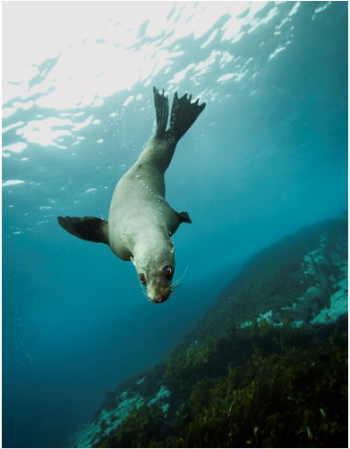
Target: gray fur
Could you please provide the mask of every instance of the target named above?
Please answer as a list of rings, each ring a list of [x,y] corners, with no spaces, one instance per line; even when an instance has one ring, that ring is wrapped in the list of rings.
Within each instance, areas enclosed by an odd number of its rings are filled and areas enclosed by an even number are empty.
[[[177,142],[190,127],[204,108],[206,104],[191,103],[191,96],[188,100],[186,95],[179,100],[175,92],[170,121],[170,128],[166,130],[169,108],[167,97],[154,88],[154,95],[157,123],[157,131],[134,165],[125,173],[116,186],[111,202],[108,223],[103,220],[92,217],[58,217],[59,224],[66,230],[79,238],[108,244],[113,252],[121,259],[125,261],[133,261],[139,277],[147,287],[147,297],[154,302],[163,302],[169,297],[175,268],[174,249],[173,243],[170,238],[176,231],[181,222],[192,223],[186,211],[178,213],[171,207],[165,199],[165,189],[164,174],[170,163],[174,153]]]

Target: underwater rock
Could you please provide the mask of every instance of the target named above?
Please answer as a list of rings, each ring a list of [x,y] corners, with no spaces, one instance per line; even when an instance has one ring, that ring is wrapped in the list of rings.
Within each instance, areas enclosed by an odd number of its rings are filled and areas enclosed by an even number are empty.
[[[348,260],[340,260],[338,252],[333,255],[333,260],[334,264],[338,267],[341,273],[337,280],[335,277],[332,286],[333,290],[337,290],[330,296],[330,306],[323,308],[317,316],[315,316],[311,322],[312,324],[321,323],[327,323],[336,321],[340,316],[348,313]]]
[[[218,302],[210,308],[200,322],[204,329],[216,335],[224,335],[227,328],[233,325],[241,328],[249,326],[254,319],[276,325],[281,325],[285,320],[297,327],[317,323],[334,321],[341,315],[347,313],[347,251],[348,247],[347,224],[344,220],[332,220],[319,223],[302,229],[296,233],[284,238],[253,256],[248,262],[242,271],[225,291],[221,294]],[[228,326],[226,317],[231,317]],[[343,292],[333,297],[339,291]]]
[[[341,255],[347,253],[347,239],[338,236],[335,248],[332,251],[331,244],[323,234],[320,238],[320,246],[318,250],[308,253],[304,259],[305,276],[311,276],[315,285],[309,287],[304,294],[299,298],[297,303],[293,303],[293,311],[298,323],[302,322],[311,324],[333,322],[337,320],[340,315],[348,313],[348,268],[347,259],[342,259]],[[312,318],[310,321],[310,314]]]
[[[115,407],[108,406],[111,410],[104,408],[96,415],[94,420],[81,431],[78,438],[75,441],[74,447],[85,448],[94,447],[101,440],[106,438],[121,425],[121,424],[129,415],[131,411],[138,409],[146,403],[148,408],[156,405],[161,409],[165,416],[169,406],[164,400],[170,396],[170,391],[162,385],[159,390],[154,396],[143,396],[135,392],[124,391],[115,397]],[[136,387],[146,381],[146,376],[135,382]]]
[[[155,397],[149,400],[147,404],[149,407],[156,403],[160,400],[164,398],[167,398],[170,394],[169,390],[162,385],[159,391]],[[164,404],[166,405],[162,406],[163,412],[165,407],[166,410],[167,408],[167,404]]]
[[[109,394],[94,419],[81,433],[76,442],[77,447],[347,447],[347,282],[347,224],[342,221],[327,221],[304,229],[279,241],[254,256],[198,323],[195,329],[178,344],[166,360],[150,369],[124,381],[115,392]]]
[[[119,397],[120,401],[116,409],[109,411],[103,409],[93,421],[93,422],[84,428],[79,435],[78,439],[75,442],[74,447],[85,448],[91,447],[101,439],[109,435],[110,432],[118,427],[121,423],[129,414],[134,407],[139,408],[144,402],[143,398],[137,395],[127,400],[127,392],[123,392]]]

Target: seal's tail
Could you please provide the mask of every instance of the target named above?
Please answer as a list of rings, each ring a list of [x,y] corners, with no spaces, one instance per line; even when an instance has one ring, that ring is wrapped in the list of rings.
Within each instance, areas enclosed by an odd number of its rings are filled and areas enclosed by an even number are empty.
[[[169,137],[176,144],[187,131],[191,127],[205,107],[205,103],[199,105],[199,100],[197,99],[195,103],[191,103],[192,96],[190,95],[188,99],[186,94],[179,99],[176,91],[174,96],[170,120],[170,125],[169,130],[165,131],[168,118],[168,99],[164,94],[164,89],[161,94],[155,87],[153,89],[157,123],[157,137],[162,137],[165,135]]]

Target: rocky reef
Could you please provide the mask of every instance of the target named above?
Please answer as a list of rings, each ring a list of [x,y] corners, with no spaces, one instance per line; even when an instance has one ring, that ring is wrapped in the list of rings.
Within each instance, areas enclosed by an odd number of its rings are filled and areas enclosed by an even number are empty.
[[[320,223],[306,228],[277,242],[254,256],[197,324],[196,328],[177,345],[167,359],[152,368],[124,381],[114,392],[109,393],[91,422],[80,434],[75,443],[75,447],[348,447],[347,368],[348,345],[347,242],[347,222],[339,220]]]

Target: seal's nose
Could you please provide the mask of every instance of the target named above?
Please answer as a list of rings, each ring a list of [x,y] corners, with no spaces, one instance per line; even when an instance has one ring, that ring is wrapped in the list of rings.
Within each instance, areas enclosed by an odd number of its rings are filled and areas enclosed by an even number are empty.
[[[168,298],[170,294],[158,294],[153,298],[153,302],[157,303],[161,303],[166,301]]]

